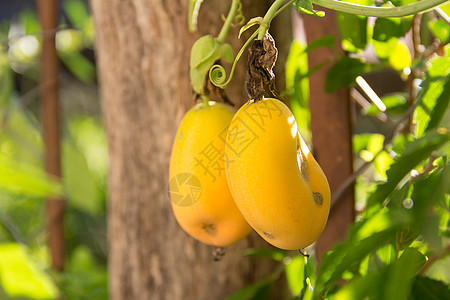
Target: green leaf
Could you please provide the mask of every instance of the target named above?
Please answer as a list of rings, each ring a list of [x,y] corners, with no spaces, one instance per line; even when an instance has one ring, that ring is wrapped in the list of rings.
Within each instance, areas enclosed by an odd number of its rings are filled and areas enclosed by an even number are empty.
[[[273,283],[273,281],[269,279],[265,279],[244,287],[240,290],[224,299],[225,300],[263,300],[267,298]]]
[[[250,19],[248,23],[241,27],[238,37],[239,39],[242,34],[244,32],[251,27],[255,25],[260,25],[263,19],[262,17],[256,17],[251,19]]]
[[[10,66],[10,62],[9,55],[2,50],[0,45],[0,109],[9,106],[10,99],[13,89],[13,76]]]
[[[423,137],[407,144],[404,150],[399,157],[395,159],[390,168],[386,173],[388,180],[381,184],[379,184],[374,192],[370,197],[368,201],[368,207],[378,203],[381,203],[387,199],[389,195],[397,186],[402,179],[417,165],[425,159],[430,156],[430,154],[450,140],[450,136],[448,132],[430,131]]]
[[[79,0],[66,0],[62,2],[65,14],[66,14],[72,24],[76,27],[80,29],[84,27],[85,23],[89,21],[90,17],[88,10],[85,3]]]
[[[409,107],[407,102],[408,96],[404,93],[396,93],[398,94],[393,94],[385,96],[381,98],[382,102],[385,104],[386,108],[386,113],[390,114],[391,115],[399,115],[404,114],[408,107]],[[372,104],[369,108],[367,108],[364,112],[369,115],[376,115],[380,113],[380,111],[376,106]]]
[[[377,272],[371,273],[363,277],[359,277],[353,280],[342,288],[334,295],[333,299],[339,300],[358,299],[366,299],[367,297],[370,299],[378,299],[379,287],[383,285],[385,279],[386,269],[382,269]]]
[[[25,35],[36,34],[40,32],[41,31],[41,27],[35,12],[30,10],[24,10],[20,15],[19,20],[21,26],[22,26]]]
[[[411,299],[416,300],[433,300],[450,299],[450,286],[441,281],[436,280],[423,276],[419,276],[415,278],[412,288]]]
[[[300,13],[302,13],[310,15],[314,15],[319,17],[323,17],[325,16],[325,12],[316,10],[314,10],[313,5],[311,0],[296,0],[293,4],[294,8]]]
[[[436,129],[440,124],[446,112],[450,102],[450,75],[447,75],[446,79],[444,80],[443,81],[443,90],[442,92],[436,100],[435,106],[430,115],[430,119],[428,124],[426,130],[427,131],[434,129]]]
[[[198,94],[204,94],[205,81],[210,69],[216,62],[218,60],[222,58],[226,59],[228,62],[232,62],[234,57],[232,47],[228,44],[220,44],[216,39],[209,35],[207,35],[198,39],[191,48],[190,65],[190,75],[191,83],[195,92]]]
[[[402,37],[407,33],[411,26],[411,18],[377,18],[374,25],[373,34],[372,38],[378,41],[385,42],[389,40],[389,39],[393,37],[397,38]]]
[[[450,82],[450,75],[447,73],[450,68],[450,46],[447,46],[445,55],[441,57],[437,56],[430,61],[425,78],[422,84],[422,88],[417,98],[418,104],[414,113],[414,120],[416,124],[415,132],[416,136],[421,137],[426,131],[437,127],[442,119],[449,104],[450,98],[450,90],[449,86]]]
[[[62,186],[56,179],[50,178],[44,170],[29,164],[15,160],[8,156],[0,152],[0,189],[8,191],[12,193],[23,194],[40,198],[51,197],[58,197],[63,195]]]
[[[391,54],[397,46],[398,42],[399,42],[397,38],[393,37],[392,37],[386,41],[381,42],[376,40],[372,40],[372,44],[375,50],[376,55],[381,59],[388,59]]]
[[[246,256],[257,257],[263,257],[272,259],[276,261],[283,261],[283,260],[286,256],[286,251],[276,248],[249,248],[244,251],[244,255]]]
[[[59,291],[49,276],[44,271],[40,265],[31,257],[26,247],[19,244],[12,243],[10,244],[0,244],[0,276],[1,284],[6,293],[11,297],[28,297],[32,299],[55,299],[58,297]]]
[[[301,255],[292,257],[286,264],[285,272],[288,285],[292,295],[299,295],[304,288],[304,279],[305,257]]]
[[[347,51],[356,53],[362,50],[366,47],[367,43],[367,17],[354,15],[345,13],[338,13],[337,20],[342,43],[343,49]]]
[[[390,300],[406,299],[410,292],[410,290],[414,280],[414,276],[422,269],[426,262],[426,257],[415,248],[407,248],[396,262],[390,265],[384,281],[383,294],[382,299]]]
[[[318,38],[308,44],[308,46],[302,51],[307,52],[312,51],[316,49],[321,47],[325,47],[332,48],[336,46],[336,37],[333,35],[325,35],[323,36]]]
[[[310,140],[311,136],[309,126],[310,122],[309,97],[309,79],[302,75],[308,73],[308,57],[305,51],[307,45],[298,40],[294,40],[291,44],[289,55],[288,54],[286,65],[286,89],[291,97],[290,102],[290,107],[294,115],[298,125],[298,128],[301,134],[306,140]]]
[[[443,20],[439,19],[437,20],[433,20],[428,22],[428,27],[435,37],[437,37],[440,41],[441,39],[442,44],[446,44],[446,43],[450,42],[450,25],[446,22]]]
[[[365,219],[355,224],[351,228],[349,238],[344,242],[337,245],[324,257],[322,265],[320,266],[314,293],[316,295],[321,295],[331,288],[332,284],[342,276],[344,272],[356,264],[360,263],[362,259],[390,241],[395,235],[398,229],[410,223],[411,219],[405,211],[397,210],[386,210],[386,209],[369,218]]]
[[[63,62],[67,67],[77,78],[86,83],[94,83],[96,78],[96,70],[94,65],[86,58],[82,54],[77,52],[69,55],[60,55],[60,57]]]
[[[407,248],[398,260],[363,277],[356,278],[342,288],[334,295],[333,299],[345,300],[350,299],[390,299],[394,300],[401,299],[407,299],[414,277],[420,270],[426,262],[426,257],[414,248]]]
[[[101,208],[98,200],[100,197],[98,190],[91,172],[88,167],[85,157],[72,142],[66,142],[63,145],[62,165],[63,163],[63,181],[67,191],[69,199],[68,204],[90,214],[95,214],[99,212]]]
[[[402,41],[398,41],[398,42],[393,50],[390,54],[388,60],[389,63],[391,67],[398,71],[401,71],[406,68],[411,66],[412,62],[412,59],[411,54],[408,48],[404,42]]]
[[[446,198],[446,190],[450,181],[450,166],[447,165],[444,169],[433,173],[431,175],[417,179],[414,184],[414,190],[412,195],[413,205],[412,210],[414,214],[415,223],[420,233],[428,243],[430,250],[438,251],[442,251],[443,246],[439,232],[439,217],[434,211],[431,207],[440,203]]]
[[[189,31],[192,32],[198,31],[197,30],[198,16],[201,5],[203,2],[203,0],[189,0],[188,19],[188,23]]]
[[[335,64],[331,67],[326,76],[325,89],[326,92],[331,93],[336,91],[341,88],[346,87],[352,86],[355,82],[356,77],[361,75],[368,71],[368,66],[357,59],[348,57],[343,55],[340,60]]]
[[[219,58],[223,58],[224,59],[228,62],[230,63],[233,62],[234,58],[233,48],[232,48],[230,44],[221,44],[219,48],[220,51]]]

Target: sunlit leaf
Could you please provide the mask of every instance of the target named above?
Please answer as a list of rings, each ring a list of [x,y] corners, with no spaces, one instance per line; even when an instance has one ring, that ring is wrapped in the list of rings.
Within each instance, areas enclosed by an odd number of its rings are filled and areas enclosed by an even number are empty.
[[[428,23],[428,27],[431,31],[435,37],[436,37],[444,44],[448,43],[450,40],[450,25],[446,22],[443,20],[439,19],[437,20],[433,20],[429,22]]]
[[[432,151],[436,150],[450,140],[450,135],[446,132],[430,131],[425,136],[406,145],[406,147],[399,157],[396,158],[395,161],[386,172],[388,180],[383,183],[378,185],[375,191],[369,199],[369,206],[374,204],[383,202],[396,187],[401,180],[417,165],[430,155]]]
[[[398,229],[405,225],[410,223],[411,219],[406,212],[399,210],[384,210],[371,217],[353,225],[350,231],[350,236],[346,241],[335,246],[332,251],[325,256],[319,270],[316,286],[314,291],[315,295],[320,295],[325,291],[329,289],[333,283],[341,277],[343,273],[355,264],[357,264],[370,253],[376,250],[387,243],[390,239],[394,237]]]
[[[425,78],[422,84],[422,89],[417,97],[418,105],[414,113],[414,119],[416,123],[415,128],[415,134],[419,137],[423,135],[426,130],[436,128],[442,119],[449,104],[450,100],[450,76],[447,71],[450,70],[450,46],[447,46],[445,55],[441,57],[437,56],[429,62]]]
[[[382,97],[381,99],[383,103],[386,107],[386,112],[390,115],[398,115],[402,114],[407,110],[408,106],[407,99],[407,95],[403,93],[395,93],[397,94],[392,94]],[[369,115],[378,115],[380,112],[379,108],[375,106],[377,105],[372,104],[369,108],[365,109],[365,113]]]
[[[342,288],[335,294],[333,299],[345,300],[350,299],[390,299],[394,300],[401,299],[405,299],[409,293],[414,277],[424,264],[426,260],[423,254],[413,248],[407,248],[402,254],[398,260],[363,277],[356,278]]]
[[[377,56],[381,59],[387,59],[396,48],[398,43],[399,43],[398,39],[394,37],[391,37],[390,39],[386,41],[382,41],[372,40],[372,44],[375,50]]]
[[[201,5],[203,2],[203,0],[189,0],[188,19],[189,32],[195,32],[197,29],[198,20],[198,16]]]
[[[395,70],[400,71],[406,68],[411,66],[412,62],[412,58],[408,48],[404,42],[399,41],[396,45],[396,46],[390,54],[388,59],[389,63]]]
[[[344,13],[338,13],[337,20],[342,43],[343,49],[350,52],[358,52],[362,50],[366,47],[367,43],[367,17]]]
[[[319,17],[323,17],[325,16],[325,12],[316,10],[314,10],[313,5],[311,0],[296,0],[293,4],[294,8],[300,13],[302,13],[310,15],[314,15]]]
[[[411,287],[414,281],[414,277],[422,268],[426,262],[426,257],[415,248],[406,248],[398,260],[389,266],[384,282],[382,298],[388,300],[406,299],[410,292]]]
[[[0,189],[6,190],[12,193],[23,194],[31,196],[43,198],[52,196],[55,197],[61,196],[63,193],[61,184],[55,179],[50,178],[44,170],[26,163],[17,161],[6,155],[0,152]]]
[[[288,263],[286,263],[285,272],[288,285],[292,295],[299,295],[304,287],[303,283],[305,278],[304,277],[305,257],[301,255],[291,257]]]
[[[3,288],[9,296],[18,297],[28,297],[32,299],[55,299],[59,293],[57,288],[51,279],[30,255],[25,247],[19,244],[0,244],[0,280]]]
[[[424,273],[424,275],[431,279],[444,282],[449,288],[450,286],[450,255],[447,255],[440,259],[439,259],[429,266]]]
[[[305,51],[306,45],[298,40],[294,40],[291,45],[289,54],[287,58],[286,67],[286,88],[290,97],[291,95],[290,107],[295,117],[300,133],[306,140],[310,140],[311,136],[309,125],[310,121],[309,98],[309,78],[304,76],[308,71],[308,57]]]

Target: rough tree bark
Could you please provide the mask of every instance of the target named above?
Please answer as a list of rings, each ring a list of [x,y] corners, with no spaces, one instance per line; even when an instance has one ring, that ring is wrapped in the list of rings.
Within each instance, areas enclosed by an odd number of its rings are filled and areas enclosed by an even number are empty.
[[[187,236],[177,224],[172,214],[167,191],[169,158],[174,135],[184,112],[193,105],[192,91],[189,81],[189,54],[193,41],[201,35],[207,33],[217,35],[222,24],[221,15],[227,13],[231,1],[205,1],[200,12],[200,33],[193,35],[187,32],[187,0],[91,0],[96,28],[99,74],[103,112],[109,144],[109,200],[108,204],[109,258],[109,286],[111,299],[168,299],[172,300],[183,299],[220,299],[241,287],[262,278],[274,270],[274,265],[266,260],[245,258],[239,251],[249,247],[268,247],[256,234],[227,249],[227,253],[220,262],[213,262],[212,248],[204,245]],[[242,83],[245,63],[241,62],[233,81],[236,85],[229,90],[229,96],[237,105],[246,100]],[[244,10],[247,18],[263,14],[266,8],[259,0],[244,1]],[[236,50],[241,42],[236,39],[237,33],[237,27],[229,35]],[[283,287],[275,290],[274,299],[285,298]],[[277,40],[277,45],[281,48],[283,43]]]

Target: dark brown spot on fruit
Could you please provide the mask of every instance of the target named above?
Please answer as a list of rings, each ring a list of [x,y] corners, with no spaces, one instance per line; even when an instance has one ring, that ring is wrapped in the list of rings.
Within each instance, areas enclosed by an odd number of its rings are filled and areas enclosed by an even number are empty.
[[[204,224],[202,227],[202,229],[206,231],[208,234],[213,235],[215,234],[216,230],[216,228],[214,224]]]
[[[271,239],[273,239],[273,236],[270,234],[266,232],[263,232],[264,235]]]
[[[323,195],[319,192],[313,192],[313,196],[314,200],[318,205],[322,205],[323,203]]]

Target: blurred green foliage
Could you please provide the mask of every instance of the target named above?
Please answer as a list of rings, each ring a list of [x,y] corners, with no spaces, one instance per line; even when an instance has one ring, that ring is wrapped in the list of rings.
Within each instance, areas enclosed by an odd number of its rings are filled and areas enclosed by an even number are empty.
[[[30,8],[19,12],[17,16],[0,24],[0,299],[54,299],[61,295],[64,299],[107,299],[106,242],[106,196],[107,143],[99,112],[74,109],[74,105],[63,105],[62,122],[62,179],[50,178],[43,168],[43,147],[37,102],[39,91],[38,79],[42,34],[35,11]],[[61,99],[73,91],[68,88],[76,82],[76,89],[96,90],[96,69],[93,61],[94,25],[86,2],[78,0],[64,0],[62,4],[61,20],[56,35],[56,45],[59,57],[64,67],[61,73]],[[46,236],[45,198],[52,196],[60,197],[68,203],[65,219],[66,255],[66,266],[64,274],[51,271]],[[98,101],[96,95],[79,101]],[[80,94],[73,97],[80,98],[85,95]]]

